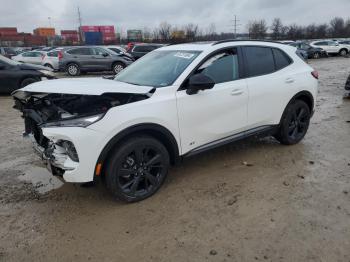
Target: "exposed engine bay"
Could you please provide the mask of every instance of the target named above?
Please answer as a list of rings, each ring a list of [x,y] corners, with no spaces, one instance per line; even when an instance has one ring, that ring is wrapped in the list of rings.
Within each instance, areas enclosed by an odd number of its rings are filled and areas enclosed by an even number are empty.
[[[46,127],[59,127],[70,126],[85,127],[101,119],[109,109],[123,105],[144,100],[150,97],[152,94],[111,93],[100,95],[55,94],[49,94],[25,92],[20,92],[13,95],[15,102],[14,108],[22,112],[25,124],[25,129],[24,136],[28,137],[32,140],[35,151],[44,159],[49,163],[54,174],[62,175],[65,170],[73,169],[79,161],[78,155],[72,142],[66,140],[52,141],[43,135],[42,129]]]
[[[41,94],[36,93],[32,94],[27,94],[23,98],[15,96],[15,108],[23,112],[24,118],[29,117],[33,119],[39,125],[53,121],[63,121],[69,119],[73,119],[78,117],[95,115],[107,112],[110,108],[143,100],[149,98],[149,94],[132,94],[122,93],[104,94],[100,96],[92,95],[55,94]]]

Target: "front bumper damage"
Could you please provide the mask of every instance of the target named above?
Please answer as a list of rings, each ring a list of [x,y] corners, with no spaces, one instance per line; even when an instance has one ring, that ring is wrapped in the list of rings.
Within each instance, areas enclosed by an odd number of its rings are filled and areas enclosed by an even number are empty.
[[[67,171],[72,171],[78,167],[79,163],[72,160],[68,155],[65,149],[52,141],[49,141],[47,148],[40,146],[35,139],[33,134],[24,133],[23,136],[24,138],[29,139],[32,144],[33,148],[35,152],[42,160],[46,166],[53,175],[58,176],[63,178],[64,173]]]

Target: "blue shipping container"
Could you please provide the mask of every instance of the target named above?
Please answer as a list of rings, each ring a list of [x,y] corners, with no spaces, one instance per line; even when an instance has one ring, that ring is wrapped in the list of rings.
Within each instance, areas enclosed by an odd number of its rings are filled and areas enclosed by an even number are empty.
[[[88,45],[102,45],[103,43],[103,36],[101,32],[85,32],[84,34],[85,40],[85,44]]]

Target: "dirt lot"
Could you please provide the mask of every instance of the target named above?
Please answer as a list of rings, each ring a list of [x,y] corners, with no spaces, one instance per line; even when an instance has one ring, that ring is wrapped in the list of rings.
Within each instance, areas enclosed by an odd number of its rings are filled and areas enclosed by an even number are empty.
[[[330,58],[310,62],[320,73],[320,95],[318,99],[317,110],[306,138],[301,144],[291,147],[281,146],[271,138],[247,140],[188,159],[180,166],[172,169],[163,188],[152,198],[137,204],[125,204],[115,201],[102,185],[92,188],[83,188],[78,185],[62,184],[54,178],[45,170],[32,152],[30,144],[21,138],[23,127],[22,120],[17,112],[11,109],[12,101],[9,97],[0,97],[0,261],[229,261],[350,261],[350,102],[342,99],[345,80],[350,71],[350,59],[340,58]],[[253,165],[244,165],[243,161]]]

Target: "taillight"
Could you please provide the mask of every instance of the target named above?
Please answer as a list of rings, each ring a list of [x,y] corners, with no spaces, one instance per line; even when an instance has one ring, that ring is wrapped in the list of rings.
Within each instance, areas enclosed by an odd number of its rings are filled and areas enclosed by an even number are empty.
[[[312,75],[315,79],[319,79],[319,75],[318,71],[314,70],[316,71],[312,71],[311,73]]]
[[[60,61],[63,57],[63,54],[60,50],[58,53],[58,58]]]

